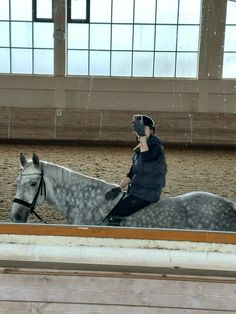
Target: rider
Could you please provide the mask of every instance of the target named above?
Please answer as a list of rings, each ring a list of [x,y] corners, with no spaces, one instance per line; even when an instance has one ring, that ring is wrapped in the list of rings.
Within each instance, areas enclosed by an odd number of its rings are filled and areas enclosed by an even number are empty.
[[[105,194],[105,200],[112,200],[116,198],[127,185],[128,187],[128,192],[116,205],[110,212],[105,219],[108,225],[118,226],[123,219],[123,217],[128,216],[141,209],[160,199],[161,192],[165,184],[165,179],[167,171],[164,150],[159,138],[155,134],[155,125],[153,120],[149,116],[143,115],[133,115],[133,128],[138,144],[134,149],[134,153],[131,167],[129,172],[125,178],[123,179],[118,187],[113,188]]]

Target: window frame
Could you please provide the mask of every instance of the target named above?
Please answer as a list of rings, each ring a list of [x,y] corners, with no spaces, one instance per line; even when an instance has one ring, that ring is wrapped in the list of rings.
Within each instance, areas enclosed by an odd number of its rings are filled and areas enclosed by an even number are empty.
[[[187,79],[198,79],[199,75],[200,42],[201,30],[201,20],[199,20],[199,23],[179,23],[179,12],[180,0],[178,0],[178,7],[177,18],[176,23],[160,23],[156,21],[157,10],[155,13],[155,21],[150,23],[142,23],[134,21],[135,11],[135,0],[132,1],[134,2],[133,9],[133,22],[125,22],[119,23],[113,21],[112,16],[110,22],[91,22],[90,17],[85,20],[71,19],[71,10],[70,6],[71,4],[71,0],[67,0],[67,11],[68,9],[67,28],[69,23],[79,24],[83,23],[87,23],[89,28],[88,42],[90,43],[90,32],[91,26],[96,25],[108,25],[111,29],[110,37],[111,37],[110,47],[106,49],[94,49],[90,47],[86,49],[82,48],[67,48],[67,69],[69,69],[69,53],[73,51],[78,52],[86,51],[88,54],[88,69],[87,73],[72,73],[67,70],[66,76],[78,76],[83,75],[89,77],[89,76],[106,77],[126,77],[135,78],[140,77],[157,78],[161,79],[165,78],[180,79],[182,78]],[[176,32],[175,51],[164,51],[156,49],[156,35],[157,29],[159,25],[164,26],[170,25],[172,26],[176,26]],[[198,50],[186,50],[182,51],[177,48],[178,42],[178,36],[179,28],[185,26],[198,27],[199,36],[198,39]],[[128,26],[129,24],[132,28],[132,47],[126,50],[120,49],[112,49],[112,28],[117,25],[120,26],[124,25]],[[146,49],[134,49],[134,45],[135,27],[140,26],[154,26],[154,46],[152,50]],[[94,51],[101,52],[109,52],[110,56],[109,73],[105,74],[95,74],[91,73],[90,60],[90,53]],[[120,52],[127,52],[131,53],[131,68],[129,73],[125,75],[112,75],[113,70],[112,67],[112,57],[113,53],[118,53]],[[192,55],[197,54],[196,67],[196,72],[193,76],[177,75],[178,62],[177,61],[178,55],[184,53],[188,53]],[[174,53],[174,66],[173,70],[174,72],[172,76],[159,75],[157,74],[156,61],[156,55],[161,52],[169,52]],[[149,75],[144,75],[134,74],[134,55],[138,53],[144,53],[142,54],[148,53],[153,54],[152,59],[152,70]],[[87,14],[90,14],[90,0],[86,0],[87,6]],[[111,12],[113,9],[113,2],[111,2]],[[155,2],[155,11],[157,7],[157,0]]]
[[[52,18],[37,18],[37,0],[32,0],[32,22],[53,22],[53,0],[52,1]]]
[[[86,2],[86,19],[72,19],[71,16],[71,0],[67,0],[67,23],[90,23],[90,0],[85,0]]]

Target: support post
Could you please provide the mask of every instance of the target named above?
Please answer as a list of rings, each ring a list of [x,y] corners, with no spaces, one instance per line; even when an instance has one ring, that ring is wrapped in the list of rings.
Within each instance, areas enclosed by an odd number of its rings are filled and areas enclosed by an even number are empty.
[[[53,0],[53,9],[54,31],[54,75],[57,76],[65,76],[67,72],[67,67],[66,40],[67,36],[66,35],[67,29],[66,24],[67,26],[67,1],[65,0]]]
[[[226,14],[227,4],[227,0],[202,0],[202,11],[201,34],[200,50],[199,69],[199,79],[222,79],[223,60],[224,46],[225,28]]]

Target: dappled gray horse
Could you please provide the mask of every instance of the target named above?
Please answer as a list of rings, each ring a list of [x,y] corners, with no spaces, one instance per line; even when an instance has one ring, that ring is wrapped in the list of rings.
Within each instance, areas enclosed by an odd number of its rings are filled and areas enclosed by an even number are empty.
[[[105,193],[115,186],[102,180],[90,177],[55,164],[44,161],[40,161],[37,155],[33,154],[32,160],[27,160],[22,153],[20,156],[20,164],[23,170],[17,180],[17,192],[14,201],[11,213],[11,218],[13,222],[23,223],[27,221],[29,213],[34,212],[34,209],[45,201],[57,208],[70,224],[87,225],[102,225],[104,219],[110,211],[119,200],[120,196],[115,200],[107,201],[104,198]],[[126,218],[125,219],[125,226],[140,227],[165,228],[191,229],[236,231],[236,203],[217,195],[205,192],[193,192],[181,195],[164,199],[141,210]]]

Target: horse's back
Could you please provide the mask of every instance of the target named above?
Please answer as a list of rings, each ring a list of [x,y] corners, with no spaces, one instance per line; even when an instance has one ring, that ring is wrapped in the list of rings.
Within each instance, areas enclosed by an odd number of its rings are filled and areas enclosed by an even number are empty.
[[[236,204],[219,195],[207,192],[197,191],[163,199],[156,203],[150,205],[133,216],[139,226],[149,227],[166,228],[192,229],[223,230],[236,230]]]

